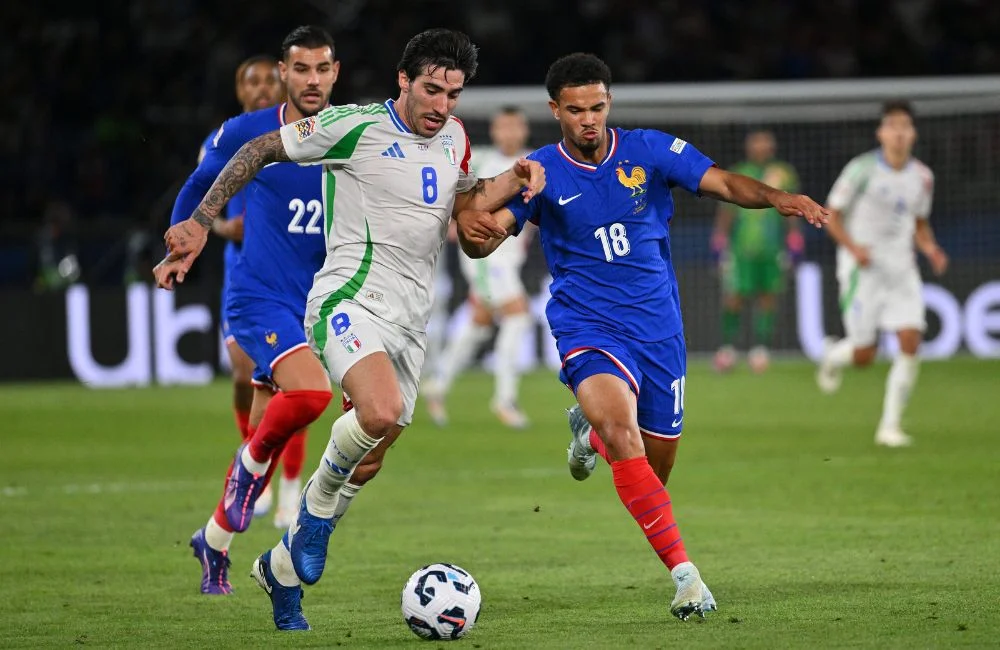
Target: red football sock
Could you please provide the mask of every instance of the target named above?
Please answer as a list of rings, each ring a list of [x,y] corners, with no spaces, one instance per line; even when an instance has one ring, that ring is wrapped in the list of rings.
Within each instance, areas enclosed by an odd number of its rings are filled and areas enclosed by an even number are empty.
[[[321,415],[332,397],[331,392],[319,390],[300,390],[277,393],[267,405],[263,419],[249,443],[249,453],[254,460],[262,463],[276,457],[275,452],[279,447],[284,445],[295,432],[309,425]]]
[[[600,438],[595,429],[592,428],[589,437],[589,443],[594,451],[610,464],[613,461],[611,461],[607,451],[606,446],[601,438]]]
[[[249,429],[249,419],[250,415],[249,411],[246,411],[234,408],[234,412],[236,423],[242,439],[245,443],[251,436]]]
[[[303,464],[304,464],[307,429],[302,429],[294,434],[289,440],[281,456],[283,468],[283,477],[288,480],[296,479],[300,476]]]
[[[649,464],[645,456],[610,462],[615,487],[622,502],[642,529],[655,552],[668,569],[688,560],[678,528],[673,516],[669,495]]]

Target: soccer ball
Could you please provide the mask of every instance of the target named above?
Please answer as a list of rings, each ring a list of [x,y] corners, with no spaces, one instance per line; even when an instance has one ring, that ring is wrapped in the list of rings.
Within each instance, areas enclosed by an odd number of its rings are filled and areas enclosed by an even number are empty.
[[[477,582],[468,572],[455,565],[437,563],[422,567],[411,575],[404,587],[401,596],[401,607],[404,620],[413,632],[422,638],[430,640],[451,640],[461,638],[474,626],[480,612],[481,596]]]

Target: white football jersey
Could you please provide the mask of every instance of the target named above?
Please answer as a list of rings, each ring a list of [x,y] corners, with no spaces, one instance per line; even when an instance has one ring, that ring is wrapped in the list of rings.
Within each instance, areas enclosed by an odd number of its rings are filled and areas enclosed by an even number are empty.
[[[845,229],[855,242],[869,249],[873,268],[889,272],[909,270],[915,267],[914,237],[916,219],[928,219],[932,206],[934,177],[930,169],[913,157],[902,170],[893,169],[883,160],[880,149],[858,155],[846,165],[830,192],[827,202],[828,206],[841,212]],[[838,251],[839,273],[846,273],[855,266],[855,260],[844,248]]]
[[[416,331],[424,332],[432,304],[435,265],[447,232],[456,194],[471,190],[477,178],[470,168],[471,146],[462,123],[452,116],[435,136],[426,139],[410,131],[396,111],[393,100],[381,104],[332,106],[313,116],[281,127],[281,139],[290,158],[301,164],[324,164],[323,193],[327,255],[323,268],[316,273],[308,301],[324,298],[332,308],[342,300],[353,300],[386,321]]]

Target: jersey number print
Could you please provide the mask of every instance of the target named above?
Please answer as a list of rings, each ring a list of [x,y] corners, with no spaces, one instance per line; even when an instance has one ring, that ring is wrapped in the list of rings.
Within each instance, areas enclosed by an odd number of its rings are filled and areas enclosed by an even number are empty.
[[[601,243],[606,261],[611,263],[617,255],[617,257],[623,257],[629,254],[630,250],[630,245],[624,225],[616,222],[607,227],[602,227],[595,230],[594,235]]]

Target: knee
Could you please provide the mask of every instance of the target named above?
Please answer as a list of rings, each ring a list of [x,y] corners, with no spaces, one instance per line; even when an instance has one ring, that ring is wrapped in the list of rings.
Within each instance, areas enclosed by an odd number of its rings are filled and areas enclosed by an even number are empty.
[[[900,352],[911,357],[917,355],[921,342],[921,337],[900,337]]]
[[[366,407],[357,407],[357,418],[362,429],[369,435],[376,437],[383,437],[389,434],[396,425],[402,414],[402,398],[398,400],[388,401],[380,400]]]
[[[596,424],[592,423],[606,445],[610,457],[614,460],[621,460],[644,455],[644,449],[637,429],[628,424],[618,422],[608,419]]]
[[[856,348],[853,357],[853,362],[856,367],[867,367],[873,363],[877,354],[877,346],[870,346],[872,347],[860,348]]]

